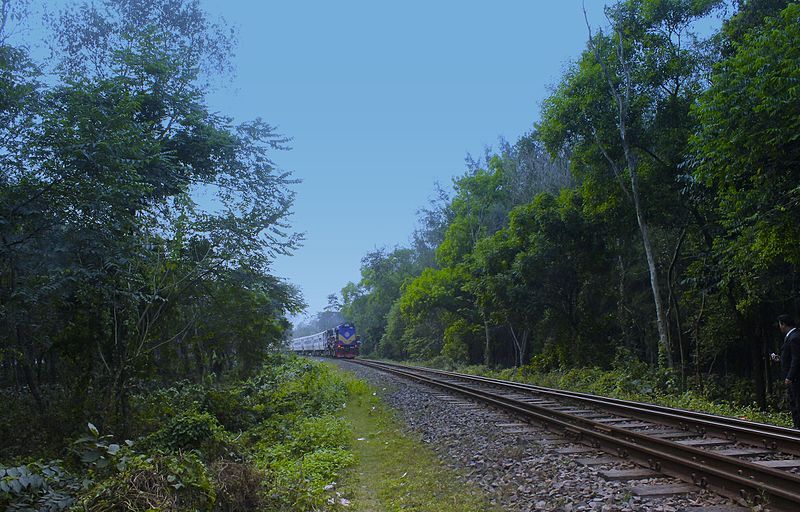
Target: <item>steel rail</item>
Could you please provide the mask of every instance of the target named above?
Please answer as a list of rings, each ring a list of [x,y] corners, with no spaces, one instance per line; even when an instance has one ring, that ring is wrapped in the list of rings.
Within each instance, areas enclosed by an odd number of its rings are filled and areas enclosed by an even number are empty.
[[[714,435],[733,442],[739,442],[790,454],[800,455],[800,430],[704,413],[606,397],[584,393],[559,390],[510,381],[428,368],[393,363],[379,362],[384,365],[402,367],[460,379],[471,382],[481,382],[509,389],[576,401],[610,411],[615,411],[632,418],[665,424],[682,430],[695,432],[699,435]]]
[[[711,490],[739,501],[761,502],[769,505],[773,510],[794,511],[800,509],[800,477],[791,473],[721,455],[690,446],[605,424],[595,422],[589,419],[496,394],[489,391],[424,375],[421,370],[370,361],[355,361],[356,363],[401,375],[423,383],[431,385],[480,400],[538,421],[549,430],[553,428],[578,442],[612,453],[664,474]]]

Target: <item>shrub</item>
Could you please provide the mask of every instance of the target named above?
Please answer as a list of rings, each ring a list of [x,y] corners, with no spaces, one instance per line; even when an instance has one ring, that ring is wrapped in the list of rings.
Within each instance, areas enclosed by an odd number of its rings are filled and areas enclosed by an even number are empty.
[[[174,452],[189,450],[198,450],[206,460],[214,460],[224,455],[229,455],[233,450],[232,443],[229,435],[222,427],[214,416],[208,413],[194,411],[175,416],[170,422],[161,429],[147,437],[143,443],[145,447],[165,449]]]
[[[57,461],[49,464],[32,463],[11,468],[0,466],[0,510],[21,511],[39,510],[56,512],[70,508],[87,512],[133,511],[154,512],[288,510],[330,508],[328,501],[335,491],[326,488],[337,475],[355,461],[346,446],[349,438],[348,424],[332,415],[345,401],[348,395],[372,397],[364,382],[346,378],[326,365],[291,356],[274,356],[275,366],[265,366],[256,376],[243,382],[221,384],[180,382],[166,388],[147,389],[146,383],[139,383],[139,392],[132,393],[136,442],[116,440],[89,424],[89,433],[71,443],[68,467],[76,469],[73,477]],[[243,431],[235,435],[225,428]]]
[[[207,390],[200,409],[213,415],[226,430],[232,432],[246,430],[257,423],[261,419],[257,411],[253,409],[249,399],[240,386],[217,386]]]
[[[219,459],[211,465],[210,470],[215,485],[216,501],[213,508],[214,512],[248,512],[261,510],[263,506],[262,488],[264,477],[263,473],[248,465],[224,459]]]
[[[151,512],[155,510],[165,512],[211,511],[215,500],[215,491],[205,467],[197,454],[188,452],[173,454],[162,454],[150,456],[140,455],[131,459],[123,471],[93,487],[80,498],[80,506],[87,512],[116,512],[122,510],[133,512]]]

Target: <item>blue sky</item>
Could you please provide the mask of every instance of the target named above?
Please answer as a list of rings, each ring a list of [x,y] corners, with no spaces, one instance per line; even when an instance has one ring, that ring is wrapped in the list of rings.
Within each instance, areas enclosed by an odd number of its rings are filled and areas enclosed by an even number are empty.
[[[238,28],[237,75],[229,85],[209,95],[210,106],[241,121],[259,116],[293,138],[292,151],[275,155],[276,162],[304,182],[296,186],[297,195],[292,222],[296,230],[306,233],[305,245],[293,256],[275,261],[274,272],[300,287],[312,313],[323,309],[328,293],[338,292],[348,281],[359,279],[360,258],[373,248],[406,244],[415,226],[416,210],[427,203],[436,180],[449,188],[452,177],[463,173],[466,152],[478,155],[501,136],[511,140],[530,130],[538,117],[540,104],[567,64],[578,56],[588,37],[580,1],[416,1],[258,2],[202,0],[208,11]],[[585,1],[592,23],[603,23],[602,2]]]

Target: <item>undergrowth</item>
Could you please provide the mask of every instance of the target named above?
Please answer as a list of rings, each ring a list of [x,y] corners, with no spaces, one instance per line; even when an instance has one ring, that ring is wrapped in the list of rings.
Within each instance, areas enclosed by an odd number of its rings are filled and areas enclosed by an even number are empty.
[[[327,365],[278,353],[253,378],[235,382],[177,383],[173,386],[142,391],[132,401],[135,436],[125,440],[101,431],[85,418],[86,435],[71,439],[61,451],[62,457],[45,461],[33,459],[23,449],[0,465],[0,510],[56,512],[73,509],[89,512],[136,511],[188,512],[192,511],[227,512],[336,510],[344,506],[332,483],[356,460],[349,447],[350,426],[335,415],[358,385]],[[10,426],[15,413],[12,407],[2,421]]]
[[[746,383],[730,381],[722,382],[706,378],[701,384],[692,381],[681,386],[678,376],[672,371],[655,369],[623,353],[618,355],[610,369],[592,368],[553,369],[534,358],[530,364],[517,368],[495,369],[482,365],[460,365],[442,357],[425,361],[407,362],[412,364],[566,390],[589,393],[598,395],[697,411],[783,426],[791,426],[791,416],[780,408],[780,404],[783,399],[781,390],[777,389],[771,399],[771,406],[766,410],[761,409],[753,400]]]

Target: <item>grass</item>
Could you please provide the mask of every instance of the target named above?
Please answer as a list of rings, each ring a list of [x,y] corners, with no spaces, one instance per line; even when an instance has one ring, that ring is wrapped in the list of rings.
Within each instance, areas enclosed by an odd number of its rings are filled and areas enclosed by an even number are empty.
[[[351,449],[358,461],[357,465],[347,473],[348,480],[344,482],[344,494],[353,497],[350,509],[365,512],[389,511],[420,512],[463,512],[500,510],[491,506],[482,494],[461,481],[457,472],[443,464],[432,450],[413,434],[404,431],[398,418],[376,395],[375,391],[362,381],[349,377],[350,398],[343,412],[344,417],[351,426]]]

